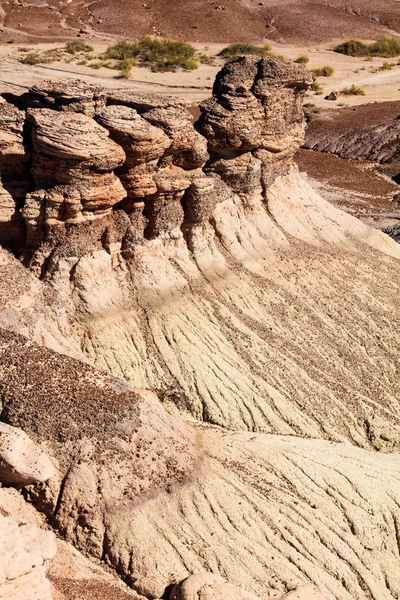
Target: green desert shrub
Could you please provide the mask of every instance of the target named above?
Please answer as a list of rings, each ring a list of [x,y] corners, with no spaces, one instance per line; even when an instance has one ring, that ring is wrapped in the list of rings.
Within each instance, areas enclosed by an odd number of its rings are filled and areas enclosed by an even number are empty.
[[[247,43],[234,43],[224,48],[219,54],[223,58],[231,60],[244,55],[248,55],[267,56],[271,51],[271,46],[267,43],[263,46],[257,46]]]
[[[138,51],[138,55],[144,64],[149,64],[154,72],[176,71],[179,67],[185,70],[193,70],[198,68],[199,63],[196,57],[196,51],[192,45],[187,42],[178,42],[167,40],[156,39],[146,36],[137,43]]]
[[[85,43],[81,41],[73,41],[67,43],[65,49],[67,53],[72,54],[80,53],[81,52],[86,53],[93,52],[94,48],[92,46]]]
[[[325,65],[327,66],[316,67],[318,68],[311,69],[311,71],[315,76],[320,77],[329,77],[333,76],[335,71],[333,67],[329,65]]]
[[[135,59],[133,58],[127,58],[121,61],[120,61],[118,66],[119,76],[124,79],[129,79],[131,76],[131,71],[133,67],[135,64]]]
[[[187,42],[178,42],[153,38],[146,36],[137,42],[133,43],[122,41],[108,48],[104,56],[110,59],[115,59],[120,61],[138,58],[141,63],[150,67],[154,72],[175,71],[179,68],[186,70],[198,69],[199,63],[195,48]]]
[[[44,56],[39,54],[40,53],[30,53],[26,55],[19,61],[23,64],[27,65],[46,64],[52,62],[52,58]]]
[[[363,88],[355,85],[356,84],[352,84],[352,86],[350,87],[345,88],[341,90],[341,94],[345,96],[366,96],[365,92]]]
[[[121,41],[111,46],[109,46],[104,54],[105,58],[120,60],[123,60],[136,57],[138,54],[137,44],[126,41]]]
[[[308,64],[310,59],[309,58],[307,55],[302,55],[293,61],[296,63],[306,65]]]
[[[375,56],[387,58],[390,57],[395,57],[400,55],[400,39],[389,35],[384,35],[374,42],[370,44],[355,39],[349,40],[335,47],[333,51],[352,56],[364,56],[371,57]]]

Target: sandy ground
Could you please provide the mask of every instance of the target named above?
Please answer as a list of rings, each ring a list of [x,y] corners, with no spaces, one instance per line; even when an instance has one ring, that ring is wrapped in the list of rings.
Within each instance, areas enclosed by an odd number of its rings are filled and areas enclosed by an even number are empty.
[[[21,47],[28,47],[39,52],[53,48],[63,48],[63,43],[41,43],[36,45],[8,44],[0,46],[0,58],[2,66],[0,74],[0,92],[26,88],[41,80],[52,78],[77,77],[84,80],[99,83],[107,87],[132,89],[145,92],[151,91],[163,94],[171,94],[185,97],[189,101],[197,102],[210,96],[215,75],[224,63],[221,59],[216,58],[216,66],[201,65],[198,70],[187,72],[179,71],[175,73],[152,73],[148,68],[134,67],[131,80],[125,81],[120,79],[116,70],[102,68],[96,71],[88,66],[62,62],[31,66],[19,63],[24,54],[19,51]],[[273,51],[290,59],[295,59],[299,56],[305,54],[310,58],[309,68],[327,65],[334,66],[335,76],[328,78],[321,77],[317,79],[324,89],[324,95],[319,95],[309,92],[306,102],[310,102],[320,107],[330,107],[343,104],[358,105],[368,102],[392,101],[400,99],[400,65],[391,70],[373,73],[388,59],[375,58],[371,63],[362,58],[348,57],[334,52],[328,46],[296,46],[273,44]],[[335,103],[324,99],[333,90],[340,90],[353,84],[363,87],[366,96],[343,97]],[[215,57],[225,44],[195,44],[197,49]],[[110,41],[98,43],[96,38],[86,40],[94,47],[96,55],[103,53]]]

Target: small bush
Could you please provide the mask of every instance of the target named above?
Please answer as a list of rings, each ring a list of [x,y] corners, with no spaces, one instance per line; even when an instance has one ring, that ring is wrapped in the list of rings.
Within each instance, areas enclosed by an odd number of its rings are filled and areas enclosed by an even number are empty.
[[[365,96],[366,94],[363,88],[359,87],[354,84],[351,87],[345,88],[341,90],[341,94],[345,96]]]
[[[218,55],[226,59],[233,59],[244,55],[248,55],[267,56],[271,52],[271,48],[270,44],[266,44],[262,47],[246,43],[235,43],[228,46],[221,51]]]
[[[39,55],[38,53],[29,53],[20,60],[21,63],[27,65],[46,64],[52,62],[51,58]]]
[[[138,56],[138,51],[137,44],[124,41],[122,41],[117,43],[112,46],[108,47],[104,55],[106,58],[120,60],[124,60]]]
[[[309,58],[307,55],[302,55],[293,61],[296,63],[306,65],[308,64],[310,59]]]
[[[361,41],[355,39],[351,39],[335,47],[334,50],[335,52],[344,54],[350,56],[368,56],[368,45]]]
[[[333,76],[335,71],[333,67],[329,65],[326,66],[318,67],[311,70],[311,71],[315,76],[320,77],[329,77]]]
[[[80,41],[71,41],[73,42],[68,42],[65,49],[67,53],[72,54],[81,53],[79,52],[87,53],[91,52],[95,49],[93,47]]]
[[[209,65],[211,66],[215,66],[215,57],[207,55],[208,54],[202,53],[198,53],[197,56],[198,59],[201,64]]]
[[[387,71],[391,70],[398,65],[395,63],[384,62],[379,68],[378,70],[381,71]]]
[[[359,40],[349,40],[335,47],[333,51],[352,56],[377,56],[386,58],[400,56],[400,39],[394,37],[389,35],[384,35],[371,44],[367,44]]]
[[[128,58],[121,61],[120,62],[118,66],[119,74],[120,77],[124,79],[129,79],[131,76],[131,70],[135,64],[135,59],[133,58]]]
[[[199,64],[194,47],[190,44],[186,42],[177,42],[166,40],[160,40],[151,38],[146,36],[137,43],[139,57],[142,62],[147,63],[151,66],[152,71],[156,72],[175,71],[179,68],[186,70],[193,70],[198,68]]]
[[[314,91],[316,95],[322,95],[323,93],[323,89],[319,82],[315,81],[314,81],[312,85],[310,87],[311,90]]]
[[[18,52],[24,53],[31,52],[32,50],[32,48],[24,47],[20,47],[19,49],[18,47]]]
[[[16,43],[16,40],[13,38],[9,39],[7,42],[8,44],[12,44]]]
[[[198,69],[199,64],[194,47],[190,44],[186,42],[177,42],[157,39],[146,36],[137,42],[133,43],[122,41],[108,48],[105,54],[106,58],[122,61],[138,58],[145,65],[149,65],[154,72],[175,71],[179,68],[186,70]],[[124,64],[121,70],[125,70]]]

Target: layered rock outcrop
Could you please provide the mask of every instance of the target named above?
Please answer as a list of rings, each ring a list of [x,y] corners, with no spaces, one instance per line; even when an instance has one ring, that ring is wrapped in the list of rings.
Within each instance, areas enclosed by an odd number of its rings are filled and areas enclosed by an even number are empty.
[[[17,108],[7,103],[0,103],[0,233],[2,245],[18,248],[23,244],[24,233],[20,210],[24,202],[26,194],[31,188],[31,178],[28,167],[29,154],[26,150],[23,140],[23,128],[25,120],[25,114]]]
[[[305,91],[312,82],[312,75],[304,68],[272,58],[260,59],[256,57],[246,57],[225,66],[217,76],[213,89],[213,98],[200,105],[202,115],[198,124],[198,130],[207,138],[212,158],[209,169],[221,175],[222,179],[230,182],[231,177],[242,180],[241,192],[246,193],[257,183],[267,189],[278,175],[282,175],[289,166],[294,150],[302,143],[304,136],[304,119],[302,105]],[[261,179],[257,172],[261,171]]]
[[[35,182],[36,190],[27,195],[22,212],[27,230],[26,246],[36,249],[51,231],[61,225],[82,223],[110,214],[114,205],[121,201],[127,194],[113,171],[126,159],[122,148],[110,140],[107,132],[88,117],[79,113],[54,112],[48,109],[31,109],[28,114],[28,120],[32,127],[32,141],[33,151],[32,174]]]

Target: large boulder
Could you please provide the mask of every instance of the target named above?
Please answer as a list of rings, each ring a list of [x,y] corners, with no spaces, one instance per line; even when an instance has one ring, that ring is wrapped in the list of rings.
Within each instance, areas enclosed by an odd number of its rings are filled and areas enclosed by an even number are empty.
[[[51,461],[48,457],[22,430],[0,422],[0,483],[5,485],[24,486],[34,483],[46,482],[54,473],[54,467]]]
[[[190,576],[183,581],[172,588],[170,595],[170,600],[228,600],[258,600],[256,596],[247,592],[239,587],[229,583],[219,575],[204,572],[206,573],[197,573]]]

